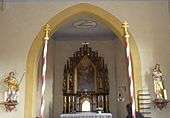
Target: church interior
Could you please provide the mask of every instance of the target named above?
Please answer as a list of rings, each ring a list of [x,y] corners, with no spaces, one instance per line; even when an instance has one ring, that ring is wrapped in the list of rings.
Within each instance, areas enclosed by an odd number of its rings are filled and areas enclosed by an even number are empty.
[[[0,118],[94,118],[98,117],[103,118],[169,118],[170,112],[170,80],[170,65],[169,61],[170,55],[169,41],[170,37],[170,0],[88,0],[40,0],[36,1],[32,0],[18,0],[8,1],[2,0],[0,3],[0,42],[0,113]],[[127,105],[131,105],[130,111],[128,111]]]

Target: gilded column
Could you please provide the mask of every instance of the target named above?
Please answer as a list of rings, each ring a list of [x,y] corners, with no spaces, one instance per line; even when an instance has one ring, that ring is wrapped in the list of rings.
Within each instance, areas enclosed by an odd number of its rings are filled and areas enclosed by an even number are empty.
[[[65,95],[63,98],[63,113],[66,113],[67,111],[67,104],[66,106],[67,100]]]

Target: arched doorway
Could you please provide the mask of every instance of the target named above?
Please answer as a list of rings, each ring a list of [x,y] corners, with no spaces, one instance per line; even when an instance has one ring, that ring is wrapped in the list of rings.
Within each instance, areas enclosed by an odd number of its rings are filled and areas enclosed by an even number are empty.
[[[104,10],[100,8],[89,4],[83,3],[76,5],[66,9],[61,12],[55,16],[49,21],[47,22],[51,27],[51,35],[58,30],[63,23],[70,18],[75,17],[78,15],[82,13],[85,14],[90,14],[92,15],[109,27],[116,35],[121,41],[123,45],[125,45],[125,41],[123,37],[124,34],[122,28],[121,29],[122,24],[118,19],[111,14]],[[25,118],[31,118],[35,116],[35,111],[36,95],[37,85],[36,81],[38,72],[38,61],[40,57],[42,51],[43,45],[43,38],[44,34],[43,29],[42,29],[37,36],[35,40],[34,40],[28,55],[27,62],[27,63],[26,90],[25,110]],[[134,74],[135,90],[136,91],[140,89],[141,89],[141,66],[139,54],[137,46],[132,36],[131,37],[130,42],[132,55],[133,65]]]

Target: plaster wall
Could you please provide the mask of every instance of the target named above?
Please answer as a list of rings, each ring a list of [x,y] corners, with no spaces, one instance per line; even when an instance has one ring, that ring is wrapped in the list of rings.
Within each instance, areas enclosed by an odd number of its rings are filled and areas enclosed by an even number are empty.
[[[133,36],[138,46],[141,59],[142,68],[142,72],[143,88],[149,89],[152,93],[152,86],[151,70],[156,63],[160,63],[162,70],[165,75],[166,79],[166,87],[168,91],[168,96],[170,96],[170,81],[168,81],[170,76],[170,65],[169,61],[170,55],[169,41],[170,33],[170,22],[169,20],[168,1],[132,1],[109,1],[87,0],[83,3],[89,3],[100,7],[104,9],[112,14],[122,21],[127,20],[130,25],[129,29]],[[4,11],[0,11],[0,42],[1,40],[0,47],[0,77],[3,78],[8,72],[12,70],[16,70],[17,74],[17,78],[20,78],[26,67],[26,61],[28,52],[34,39],[40,30],[43,25],[56,14],[64,9],[68,7],[83,2],[81,1],[58,1],[56,2],[44,2],[40,3],[28,2],[27,3],[23,2],[13,3],[15,2],[7,2]],[[17,107],[17,111],[15,111],[8,113],[3,110],[3,106],[1,106],[2,111],[0,113],[0,117],[5,118],[24,118],[25,89],[25,78],[21,84],[20,97],[20,102]],[[169,118],[170,112],[169,113],[170,107],[168,104],[167,109],[162,111],[152,108],[152,114],[153,118]],[[0,96],[1,101],[4,87],[2,83],[0,83],[1,87]]]

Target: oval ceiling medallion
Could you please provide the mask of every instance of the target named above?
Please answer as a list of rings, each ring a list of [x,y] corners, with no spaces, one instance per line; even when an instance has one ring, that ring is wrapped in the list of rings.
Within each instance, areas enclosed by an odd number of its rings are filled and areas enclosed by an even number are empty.
[[[82,19],[84,20],[79,20],[73,23],[73,25],[75,28],[82,29],[88,29],[86,28],[90,29],[88,28],[94,28],[98,25],[97,24],[95,21],[91,20],[86,20]]]

